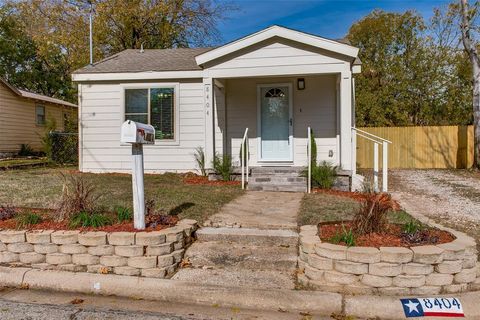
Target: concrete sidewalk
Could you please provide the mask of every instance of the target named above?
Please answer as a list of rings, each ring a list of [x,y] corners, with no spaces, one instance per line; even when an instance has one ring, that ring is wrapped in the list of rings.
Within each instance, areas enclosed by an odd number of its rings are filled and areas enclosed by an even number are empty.
[[[308,314],[322,316],[329,316],[333,313],[346,315],[361,318],[400,319],[405,318],[399,297],[371,296],[349,296],[337,294],[312,291],[288,290],[267,290],[245,287],[228,287],[204,285],[165,279],[159,279],[113,275],[108,275],[54,271],[43,271],[26,268],[10,268],[0,267],[0,284],[20,288],[25,288],[89,294],[108,295],[138,299],[155,300],[174,303],[233,308],[267,311],[278,311],[296,314]],[[453,295],[460,299],[467,319],[480,319],[480,308],[477,304],[480,300],[480,291]]]

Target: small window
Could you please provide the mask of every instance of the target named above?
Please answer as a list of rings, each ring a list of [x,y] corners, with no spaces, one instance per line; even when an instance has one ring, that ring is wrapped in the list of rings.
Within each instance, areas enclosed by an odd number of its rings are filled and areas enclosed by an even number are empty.
[[[167,88],[131,89],[125,89],[125,120],[132,120],[138,122],[150,124],[155,128],[155,138],[158,140],[174,140],[175,114],[175,95],[174,88],[169,87]]]
[[[46,121],[45,112],[45,106],[39,105],[37,105],[35,111],[36,109],[36,124],[39,125],[45,125]]]

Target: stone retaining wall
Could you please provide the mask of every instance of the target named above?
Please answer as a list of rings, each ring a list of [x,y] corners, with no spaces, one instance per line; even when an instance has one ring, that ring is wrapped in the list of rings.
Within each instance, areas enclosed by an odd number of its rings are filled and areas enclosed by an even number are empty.
[[[394,295],[454,293],[472,290],[480,290],[480,265],[477,261],[477,252],[475,240],[459,232],[454,232],[457,238],[453,242],[437,245],[418,246],[409,248],[401,247],[383,247],[379,249],[371,247],[349,247],[327,243],[322,243],[317,233],[317,226],[309,225],[301,227],[300,236],[300,248],[299,267],[301,271],[298,278],[300,284],[310,289],[355,294],[371,294]]]
[[[8,230],[0,231],[0,264],[14,267],[19,266],[27,266],[40,269],[54,269],[75,272],[113,273],[121,275],[138,276],[161,278],[170,277],[177,269],[184,256],[185,249],[193,240],[193,233],[198,228],[196,220],[185,219],[178,222],[176,226],[159,231],[147,232],[104,232],[54,231],[50,230],[34,231]]]

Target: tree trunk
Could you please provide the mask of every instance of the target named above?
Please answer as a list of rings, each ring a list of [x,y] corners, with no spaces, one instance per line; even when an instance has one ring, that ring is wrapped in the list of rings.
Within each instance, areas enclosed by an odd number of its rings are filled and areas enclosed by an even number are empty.
[[[473,109],[474,141],[474,167],[479,168],[480,162],[480,61],[476,46],[471,35],[471,8],[469,7],[468,0],[460,0],[462,24],[461,23],[462,40],[465,50],[468,53],[470,61],[472,65],[473,83]]]

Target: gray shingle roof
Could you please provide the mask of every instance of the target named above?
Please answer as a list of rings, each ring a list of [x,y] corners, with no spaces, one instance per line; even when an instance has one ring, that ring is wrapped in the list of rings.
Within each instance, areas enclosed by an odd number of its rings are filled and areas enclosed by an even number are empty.
[[[201,70],[195,60],[195,56],[207,52],[213,48],[176,48],[174,49],[146,49],[142,52],[137,49],[128,49],[118,53],[105,59],[77,70],[73,73],[111,73],[134,72],[163,71],[182,71]]]
[[[27,91],[17,88],[10,84],[4,79],[0,76],[0,83],[2,83],[13,92],[17,95],[24,98],[29,99],[56,104],[73,107],[77,107],[77,105],[63,100],[43,95]]]

